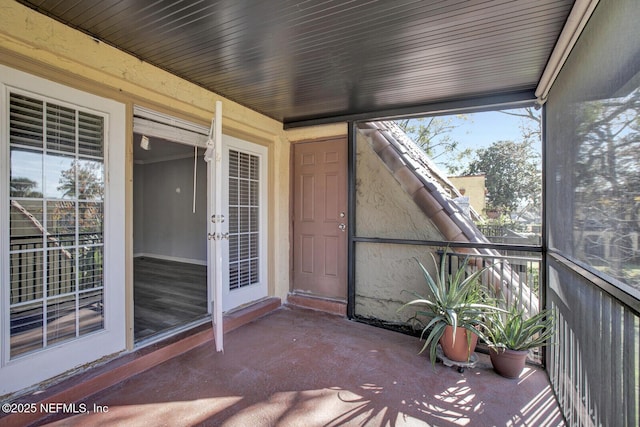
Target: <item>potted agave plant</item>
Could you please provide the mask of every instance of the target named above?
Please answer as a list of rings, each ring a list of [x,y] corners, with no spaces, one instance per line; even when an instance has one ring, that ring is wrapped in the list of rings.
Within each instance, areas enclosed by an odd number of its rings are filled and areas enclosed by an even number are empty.
[[[486,338],[490,351],[490,358],[495,371],[506,378],[518,378],[523,370],[530,349],[547,345],[554,332],[553,328],[554,318],[548,310],[543,310],[533,316],[527,318],[523,309],[519,308],[518,304],[514,303],[508,311],[495,312],[488,316],[485,326]]]
[[[465,258],[459,265],[458,269],[448,274],[445,266],[447,251],[441,257],[439,269],[435,257],[431,254],[437,274],[433,277],[421,262],[417,260],[425,279],[429,295],[423,296],[414,292],[406,291],[417,297],[402,306],[399,311],[411,305],[420,307],[409,320],[416,322],[422,326],[421,339],[426,339],[420,353],[429,348],[431,363],[435,366],[438,343],[444,354],[448,359],[460,362],[468,362],[477,342],[478,336],[484,339],[482,328],[485,315],[490,311],[499,310],[494,306],[485,303],[485,296],[480,287],[480,277],[489,268],[479,269],[469,274],[467,270],[469,257]],[[423,322],[422,318],[427,318],[429,322]]]

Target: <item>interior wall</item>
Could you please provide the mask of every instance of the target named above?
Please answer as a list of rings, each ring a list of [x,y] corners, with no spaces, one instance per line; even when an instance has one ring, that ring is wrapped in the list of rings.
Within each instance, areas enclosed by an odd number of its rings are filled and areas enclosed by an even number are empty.
[[[197,170],[196,213],[192,212],[193,194],[193,158],[189,158],[134,165],[134,256],[147,256],[206,265],[206,241],[207,228],[206,220],[207,198],[206,163],[199,152]]]
[[[144,230],[143,226],[144,210],[144,165],[140,164],[135,164],[133,168],[133,238],[133,255],[143,253],[144,249]]]

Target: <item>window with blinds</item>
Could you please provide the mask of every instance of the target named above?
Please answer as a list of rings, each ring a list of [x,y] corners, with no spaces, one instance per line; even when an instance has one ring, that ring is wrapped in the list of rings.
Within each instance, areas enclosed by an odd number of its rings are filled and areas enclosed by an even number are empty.
[[[259,157],[251,154],[233,150],[229,150],[229,224],[229,286],[230,290],[242,288],[257,283],[259,279],[259,232],[260,205],[259,182]]]
[[[9,225],[9,264],[10,354],[12,358],[85,335],[104,328],[103,261],[104,149],[105,121],[103,117],[33,96],[11,92],[9,99],[10,204]]]

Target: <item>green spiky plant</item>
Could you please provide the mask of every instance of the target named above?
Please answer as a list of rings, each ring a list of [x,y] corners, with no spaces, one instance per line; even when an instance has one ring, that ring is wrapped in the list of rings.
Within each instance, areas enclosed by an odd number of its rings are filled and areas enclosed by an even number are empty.
[[[437,273],[434,278],[420,261],[416,259],[424,276],[430,296],[426,297],[411,291],[407,291],[417,298],[402,305],[399,311],[409,306],[423,306],[408,320],[422,325],[421,340],[425,338],[425,343],[419,353],[424,352],[428,347],[432,364],[435,368],[437,348],[438,343],[448,325],[452,326],[454,330],[458,327],[462,327],[484,339],[483,329],[485,316],[490,312],[500,310],[494,305],[488,304],[485,293],[481,290],[480,281],[482,274],[493,266],[477,270],[467,276],[468,255],[459,265],[458,269],[448,274],[445,267],[447,255],[446,249],[441,258],[439,269],[433,253],[431,256]],[[426,325],[420,320],[421,316],[430,319]],[[466,334],[469,347],[471,346],[471,334]],[[455,334],[453,340],[455,345]]]
[[[550,310],[543,310],[533,316],[526,318],[524,311],[516,301],[507,311],[495,312],[488,316],[485,325],[486,339],[488,346],[498,352],[508,350],[522,351],[547,345],[554,332],[554,319]]]

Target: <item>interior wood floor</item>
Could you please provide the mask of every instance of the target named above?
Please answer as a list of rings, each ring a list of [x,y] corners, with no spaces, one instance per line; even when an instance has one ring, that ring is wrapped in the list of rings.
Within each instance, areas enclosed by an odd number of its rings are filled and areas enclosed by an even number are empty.
[[[201,318],[207,314],[207,305],[206,266],[157,259],[146,257],[136,257],[134,261],[134,336],[136,341]]]

